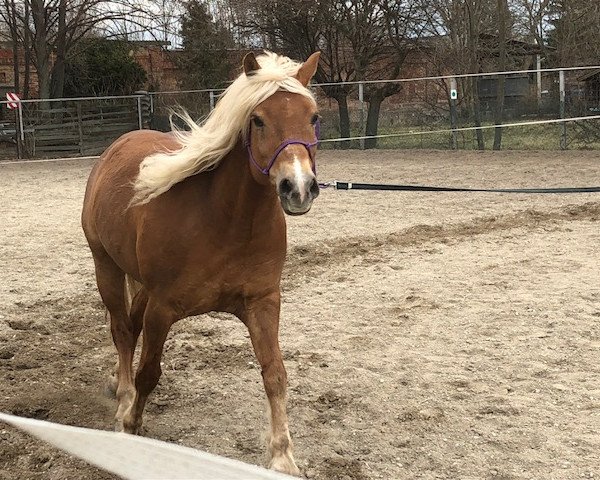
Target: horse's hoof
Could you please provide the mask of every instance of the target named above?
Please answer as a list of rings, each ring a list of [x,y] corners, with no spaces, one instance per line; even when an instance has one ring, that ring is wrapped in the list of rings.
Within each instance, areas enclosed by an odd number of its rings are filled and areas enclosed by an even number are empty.
[[[121,431],[127,433],[135,435],[142,435],[142,423],[141,418],[138,422],[130,420],[126,416],[121,423],[122,427]]]
[[[300,476],[300,471],[296,465],[293,459],[286,455],[282,455],[272,459],[268,468],[283,473],[294,476]]]
[[[142,427],[140,426],[127,426],[123,425],[122,431],[129,434],[136,435],[141,435],[141,431]]]

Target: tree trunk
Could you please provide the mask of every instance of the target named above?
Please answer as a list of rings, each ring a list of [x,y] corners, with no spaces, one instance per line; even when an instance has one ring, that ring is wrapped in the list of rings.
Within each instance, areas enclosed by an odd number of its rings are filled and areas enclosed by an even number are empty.
[[[473,106],[474,122],[476,127],[475,134],[476,132],[477,148],[480,150],[485,150],[485,142],[483,134],[483,130],[478,127],[481,127],[481,112],[480,101],[477,77],[472,77],[473,87]]]
[[[33,40],[34,56],[34,64],[37,68],[39,91],[39,97],[43,99],[50,98],[50,54],[49,47],[46,36],[47,30],[47,21],[44,0],[31,0],[31,11],[34,27],[34,36]]]
[[[339,122],[340,138],[346,138],[350,137],[350,122],[348,105],[347,100],[347,94],[342,93],[334,97],[338,104],[339,116]],[[338,148],[343,149],[350,149],[350,141],[343,141],[338,143]]]
[[[23,93],[24,99],[29,99],[30,95],[31,69],[31,32],[29,28],[24,28],[24,41],[23,45],[24,55],[24,70]],[[29,2],[26,0],[24,7],[24,23],[29,26],[30,18],[30,13]]]
[[[60,98],[63,96],[65,76],[65,61],[67,36],[66,27],[66,0],[61,0],[59,5],[58,16],[58,24],[56,57],[55,62],[52,68],[52,88],[51,92],[52,98]]]
[[[37,63],[38,82],[39,98],[42,99],[50,99],[50,80],[49,61],[38,58]],[[42,105],[47,108],[48,102],[43,102]]]
[[[474,0],[469,0],[465,5],[468,18],[468,36],[467,40],[468,50],[468,54],[470,61],[470,72],[474,73],[479,70],[479,55],[478,51],[479,45],[479,26],[481,11],[481,4]],[[479,93],[477,77],[472,77],[473,105],[474,123],[477,128],[475,130],[478,148],[480,150],[485,150],[485,145],[483,131],[478,127],[481,127],[481,113]]]
[[[11,22],[9,26],[11,36],[13,53],[13,63],[14,81],[15,91],[20,93],[20,80],[19,49],[19,45],[17,23],[15,1],[11,0],[10,6],[11,10],[10,14]]]
[[[506,70],[507,57],[506,46],[507,33],[506,28],[508,9],[507,0],[497,0],[498,24],[498,39],[499,43],[498,48],[499,59],[498,70],[502,72]],[[499,75],[497,86],[497,90],[494,123],[501,126],[503,120],[505,93],[505,87],[506,75]],[[497,126],[494,130],[494,139],[493,150],[500,150],[502,141],[502,127]]]
[[[384,99],[382,95],[372,95],[369,101],[366,124],[366,136],[376,136],[378,132],[378,123],[381,105]],[[377,138],[367,138],[364,142],[364,148],[367,149],[377,148]]]
[[[368,108],[365,132],[367,136],[376,136],[378,133],[378,124],[380,115],[381,103],[387,98],[399,92],[402,88],[400,83],[385,83],[380,86],[371,85],[366,90],[366,99],[368,103]],[[391,72],[393,78],[397,78],[400,72],[400,66],[403,64],[405,56],[398,58],[396,64]],[[365,149],[377,148],[377,138],[369,138],[365,139],[364,146]]]
[[[52,68],[51,75],[51,98],[62,98],[64,90],[65,70],[65,61],[64,56],[58,56],[57,54],[55,62]]]
[[[496,125],[501,125],[503,120],[504,105],[505,95],[505,75],[500,75],[498,79],[495,112],[495,117],[494,121]],[[493,150],[501,150],[502,136],[502,132],[503,128],[500,126],[494,127],[494,139]],[[502,71],[505,68],[500,67]]]

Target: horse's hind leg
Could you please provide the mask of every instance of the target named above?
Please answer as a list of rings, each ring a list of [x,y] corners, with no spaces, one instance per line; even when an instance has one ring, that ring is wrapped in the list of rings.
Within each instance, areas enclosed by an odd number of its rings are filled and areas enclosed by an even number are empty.
[[[143,319],[143,340],[141,356],[135,379],[135,395],[130,409],[126,411],[123,420],[123,430],[128,433],[138,433],[142,423],[142,414],[149,395],[157,385],[162,372],[160,364],[164,344],[171,326],[178,318],[175,312],[169,308],[162,305],[152,298],[148,298]]]
[[[148,300],[148,296],[146,290],[142,288],[136,293],[131,301],[131,304],[129,314],[133,331],[132,330],[133,336],[132,341],[134,353],[137,345],[137,342],[142,329],[143,321],[143,317],[146,306]],[[112,394],[116,395],[117,390],[119,383],[119,368],[120,362],[118,359],[114,367],[109,383],[109,388]]]
[[[135,391],[132,378],[132,362],[137,340],[136,329],[128,311],[125,290],[125,274],[114,262],[103,249],[96,248],[92,250],[95,266],[98,290],[110,316],[112,338],[118,353],[118,365],[116,375],[116,394],[118,405],[116,417],[118,427],[124,413],[130,407]]]
[[[130,318],[132,326],[133,339],[134,350],[143,327],[143,319],[147,303],[148,303],[148,295],[145,289],[142,288],[134,297],[131,303],[130,314]]]
[[[129,311],[129,315],[131,323],[133,338],[132,337],[133,352],[135,352],[139,336],[141,332],[143,323],[143,317],[146,306],[148,300],[148,296],[146,290],[142,288],[136,293],[131,301],[131,305]],[[118,358],[109,381],[109,389],[112,394],[116,395],[117,390],[119,383],[119,368],[120,362]]]

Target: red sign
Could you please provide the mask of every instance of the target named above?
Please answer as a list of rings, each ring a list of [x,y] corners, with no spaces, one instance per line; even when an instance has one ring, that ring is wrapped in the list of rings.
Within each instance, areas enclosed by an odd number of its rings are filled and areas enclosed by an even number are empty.
[[[7,105],[8,109],[17,109],[19,106],[20,100],[19,96],[15,93],[9,91],[6,95],[8,101]]]

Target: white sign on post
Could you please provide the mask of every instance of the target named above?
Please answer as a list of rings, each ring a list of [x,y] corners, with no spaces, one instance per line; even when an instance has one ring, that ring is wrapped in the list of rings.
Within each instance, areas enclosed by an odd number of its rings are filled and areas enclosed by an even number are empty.
[[[456,100],[458,95],[457,94],[457,83],[455,78],[451,78],[450,81],[450,99],[452,100]]]
[[[12,92],[7,92],[6,95],[8,101],[7,106],[8,109],[17,109],[19,106],[20,99],[18,95],[16,93]]]

